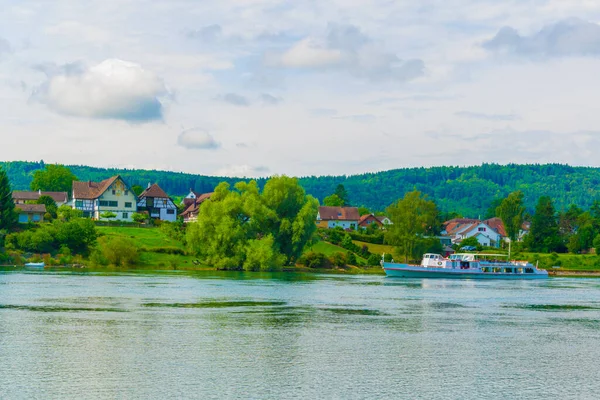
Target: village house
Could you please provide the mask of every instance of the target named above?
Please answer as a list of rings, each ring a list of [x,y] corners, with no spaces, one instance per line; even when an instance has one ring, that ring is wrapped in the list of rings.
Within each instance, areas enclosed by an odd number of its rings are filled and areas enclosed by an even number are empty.
[[[24,204],[20,203],[14,205],[18,213],[18,223],[39,222],[43,222],[46,211],[46,206],[43,204]]]
[[[186,223],[193,222],[197,221],[200,208],[201,204],[207,200],[209,200],[213,192],[200,194],[194,192],[194,198],[188,198],[192,200],[182,214],[183,220]]]
[[[469,237],[475,237],[482,246],[493,247],[500,247],[501,242],[506,235],[503,224],[500,231],[497,219],[482,221],[475,219],[460,218],[451,220],[444,223],[445,228],[442,232],[443,236],[450,238],[452,244],[460,244],[465,239]]]
[[[316,223],[319,228],[333,228],[340,227],[346,230],[355,230],[358,228],[358,224],[360,217],[359,212],[357,207],[342,207],[320,206],[318,211]]]
[[[166,221],[175,222],[177,217],[177,207],[169,196],[156,184],[149,185],[139,196],[137,206],[138,211],[146,211],[150,218]]]
[[[43,191],[12,191],[12,197],[15,204],[21,204],[32,203],[38,200],[42,196],[48,196],[52,198],[55,202],[58,207],[62,205],[67,204],[69,200],[67,192],[55,192]]]
[[[111,218],[111,220],[127,221],[132,221],[132,214],[137,211],[137,198],[120,176],[118,175],[99,182],[85,181],[74,181],[72,193],[72,208],[83,211],[83,216],[99,220],[106,219],[102,217],[102,213],[109,212],[116,214],[116,218]]]
[[[358,222],[358,226],[361,227],[366,228],[372,224],[376,224],[380,229],[386,225],[392,224],[390,219],[385,216],[376,216],[373,214],[367,214],[362,216],[361,216]]]

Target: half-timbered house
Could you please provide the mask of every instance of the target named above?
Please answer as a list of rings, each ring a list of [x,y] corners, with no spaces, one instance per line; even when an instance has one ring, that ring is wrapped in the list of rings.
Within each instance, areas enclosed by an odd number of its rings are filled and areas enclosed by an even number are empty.
[[[147,211],[150,218],[173,222],[176,221],[177,213],[177,207],[169,196],[160,188],[158,184],[149,184],[147,189],[144,190],[140,195],[138,199],[137,207],[139,211]]]
[[[123,221],[132,221],[132,214],[137,211],[137,198],[133,192],[120,176],[118,175],[99,182],[85,181],[74,181],[72,188],[72,208],[83,211],[83,216],[100,220],[104,219],[101,215],[108,212],[113,213],[117,216],[111,219]]]

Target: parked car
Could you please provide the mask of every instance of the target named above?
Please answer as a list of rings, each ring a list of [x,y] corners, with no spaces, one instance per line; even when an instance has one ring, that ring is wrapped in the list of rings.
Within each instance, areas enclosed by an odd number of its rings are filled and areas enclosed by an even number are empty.
[[[460,248],[462,249],[460,250],[469,251],[475,251],[476,249],[476,247],[474,246],[465,246]]]

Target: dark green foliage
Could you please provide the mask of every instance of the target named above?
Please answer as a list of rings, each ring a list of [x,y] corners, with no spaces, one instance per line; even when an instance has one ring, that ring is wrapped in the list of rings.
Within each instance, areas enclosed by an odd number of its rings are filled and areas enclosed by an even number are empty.
[[[584,209],[588,209],[594,200],[600,197],[600,168],[574,167],[559,164],[531,165],[515,165],[484,164],[480,166],[459,167],[408,168],[349,176],[304,177],[298,180],[306,192],[321,200],[335,192],[338,185],[342,184],[347,192],[352,193],[352,204],[368,207],[373,210],[383,210],[399,197],[415,189],[427,194],[443,212],[455,212],[465,217],[484,217],[495,199],[500,199],[519,189],[524,193],[524,204],[527,210],[532,211],[538,198],[542,195],[550,196],[559,210],[573,203]],[[159,182],[162,188],[171,195],[186,195],[191,187],[200,192],[211,192],[223,180],[233,185],[240,179],[224,178],[159,171],[93,168],[84,166],[70,166],[71,171],[82,180],[100,181],[118,173],[130,184],[145,187],[148,182]],[[28,190],[35,171],[44,168],[44,164],[28,162],[1,162],[10,177],[14,190]],[[266,179],[256,181],[261,188],[265,183]]]
[[[12,197],[11,185],[7,174],[0,166],[0,229],[9,229],[15,226],[17,222],[17,215]]]
[[[72,182],[78,178],[72,173],[70,168],[58,164],[45,165],[45,169],[36,170],[33,174],[33,178],[30,185],[31,190],[37,191],[38,190],[45,191],[68,192],[70,193],[72,189]]]
[[[356,255],[352,252],[348,252],[347,255],[347,263],[350,265],[356,266],[357,264],[357,259]]]
[[[384,244],[384,233],[381,231],[377,231],[372,234],[365,234],[358,232],[352,231],[348,233],[352,239],[358,241],[375,244]]]
[[[370,266],[375,266],[380,265],[381,257],[380,255],[375,254],[371,254],[367,260],[367,264]]]
[[[460,244],[459,248],[464,248],[462,247],[470,246],[478,248],[478,249],[482,247],[476,237],[472,236],[467,238],[466,238],[461,241]]]
[[[131,189],[137,197],[138,196],[144,191],[144,188],[140,185],[133,185],[131,188]]]
[[[298,261],[299,264],[304,265],[311,268],[326,268],[331,266],[330,261],[326,255],[320,252],[311,251],[304,254]]]
[[[120,266],[122,267],[135,265],[139,260],[139,251],[135,244],[132,240],[121,237],[108,238],[104,237],[99,240],[98,247],[93,253],[91,258],[94,263],[101,265],[109,265]]]
[[[517,191],[510,194],[504,199],[500,203],[496,209],[496,216],[500,217],[503,222],[507,234],[511,241],[516,241],[518,237],[524,218],[525,208],[523,204],[523,194],[521,191]]]
[[[46,206],[46,210],[48,214],[50,214],[51,218],[56,218],[57,216],[57,212],[58,208],[56,204],[56,203],[52,197],[45,195],[41,195],[36,202],[38,204],[43,204]]]
[[[330,260],[331,264],[337,267],[342,267],[346,265],[347,265],[348,261],[346,254],[341,252],[335,252],[330,258]]]
[[[334,193],[338,198],[342,200],[343,204],[341,205],[345,206],[349,206],[350,204],[348,194],[343,184],[338,184]]]
[[[532,220],[530,232],[526,238],[525,242],[530,251],[537,252],[542,252],[563,251],[565,247],[559,234],[559,230],[554,206],[551,198],[547,196],[543,196],[538,200]]]
[[[86,254],[95,243],[97,236],[96,228],[93,222],[88,219],[77,218],[69,221],[56,220],[51,223],[45,223],[31,229],[18,233],[9,234],[6,238],[6,244],[9,248],[39,253],[56,253],[60,249],[66,247],[75,254]]]

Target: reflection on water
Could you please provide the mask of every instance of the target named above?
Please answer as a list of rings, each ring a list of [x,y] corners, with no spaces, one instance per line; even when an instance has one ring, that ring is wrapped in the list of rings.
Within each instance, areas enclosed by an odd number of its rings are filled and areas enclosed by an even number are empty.
[[[102,399],[227,398],[283,399],[288,398],[358,399],[407,398],[474,399],[487,398],[595,398],[600,389],[597,363],[600,358],[600,281],[588,279],[551,279],[545,282],[530,282],[390,279],[376,276],[327,276],[292,274],[259,274],[211,272],[138,274],[134,273],[0,272],[0,398],[98,398]]]

